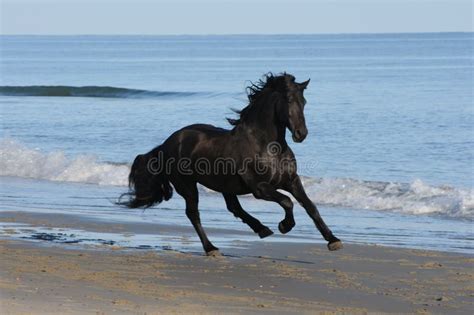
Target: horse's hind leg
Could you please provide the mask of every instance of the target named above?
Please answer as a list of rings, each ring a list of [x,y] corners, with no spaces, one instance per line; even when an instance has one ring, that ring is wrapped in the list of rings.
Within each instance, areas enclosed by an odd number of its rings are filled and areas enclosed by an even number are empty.
[[[328,250],[337,250],[342,248],[342,242],[338,238],[334,236],[332,232],[327,226],[320,215],[318,210],[315,204],[310,200],[305,191],[301,182],[300,178],[297,176],[293,181],[289,189],[288,190],[295,198],[305,209],[308,214],[313,220],[317,228],[328,243]]]
[[[208,256],[216,256],[220,255],[218,248],[213,245],[209,240],[201,224],[198,208],[198,192],[197,187],[195,183],[183,184],[185,183],[173,183],[176,190],[185,200],[186,204],[186,214],[188,218],[191,222],[197,233],[200,239],[203,246],[204,250]]]
[[[251,228],[254,232],[258,234],[260,238],[264,238],[269,236],[274,233],[268,227],[264,225],[257,219],[245,211],[242,207],[236,195],[231,194],[223,193],[224,198],[226,202],[227,207],[229,211],[239,218]]]

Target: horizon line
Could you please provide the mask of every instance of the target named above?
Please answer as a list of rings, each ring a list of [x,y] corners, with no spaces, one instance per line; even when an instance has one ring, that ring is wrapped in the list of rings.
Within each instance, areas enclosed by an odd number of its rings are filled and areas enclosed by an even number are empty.
[[[300,36],[309,35],[386,35],[409,34],[437,34],[470,33],[474,33],[474,31],[420,31],[398,32],[347,32],[349,33],[341,32],[306,33],[226,33],[219,34],[221,33],[198,33],[194,34],[190,33],[171,34],[157,34],[135,33],[129,33],[131,34],[123,33],[76,33],[54,34],[45,34],[25,33],[17,34],[13,33],[5,34],[0,33],[0,36],[72,36],[171,36],[179,37],[177,36],[285,36],[296,35]]]

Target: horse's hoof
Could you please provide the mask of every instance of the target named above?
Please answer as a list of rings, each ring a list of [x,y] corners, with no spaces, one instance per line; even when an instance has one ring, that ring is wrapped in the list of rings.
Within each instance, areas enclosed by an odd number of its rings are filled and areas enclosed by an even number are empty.
[[[343,246],[342,242],[338,240],[339,241],[333,241],[335,242],[328,243],[328,246],[327,244],[329,250],[331,251],[335,251],[343,248]]]
[[[285,234],[291,231],[295,224],[293,223],[292,225],[286,226],[284,223],[284,221],[281,221],[278,226],[279,231],[283,234]]]
[[[259,237],[262,239],[266,237],[270,236],[274,234],[272,230],[267,227],[263,228],[262,230],[258,232]]]
[[[218,257],[222,256],[222,255],[218,249],[214,249],[216,250],[212,250],[208,252],[206,252],[206,255],[210,257]]]

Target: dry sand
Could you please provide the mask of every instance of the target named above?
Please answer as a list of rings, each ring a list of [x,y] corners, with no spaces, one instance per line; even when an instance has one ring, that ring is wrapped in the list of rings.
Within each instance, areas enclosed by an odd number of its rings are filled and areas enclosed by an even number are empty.
[[[67,246],[45,242],[20,241],[4,237],[0,242],[0,313],[5,314],[203,314],[241,313],[245,314],[264,313],[286,314],[381,313],[415,313],[472,314],[474,290],[473,256],[448,253],[346,244],[342,251],[330,252],[322,245],[258,242],[247,243],[242,249],[232,248],[221,249],[225,256],[216,258],[204,256],[201,252],[181,252],[166,250],[129,250],[115,246],[104,246],[87,247],[77,244]]]

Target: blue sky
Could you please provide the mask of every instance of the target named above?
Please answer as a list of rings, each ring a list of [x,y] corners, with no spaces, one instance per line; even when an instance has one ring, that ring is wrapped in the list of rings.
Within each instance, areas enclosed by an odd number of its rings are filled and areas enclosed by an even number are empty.
[[[0,0],[0,12],[1,16],[0,29],[1,34],[165,34],[256,34],[319,33],[370,33],[405,32],[473,31],[473,8],[471,0],[368,0],[364,1],[336,0],[295,0],[291,1],[275,0],[206,0],[202,1],[176,0],[34,0]]]

